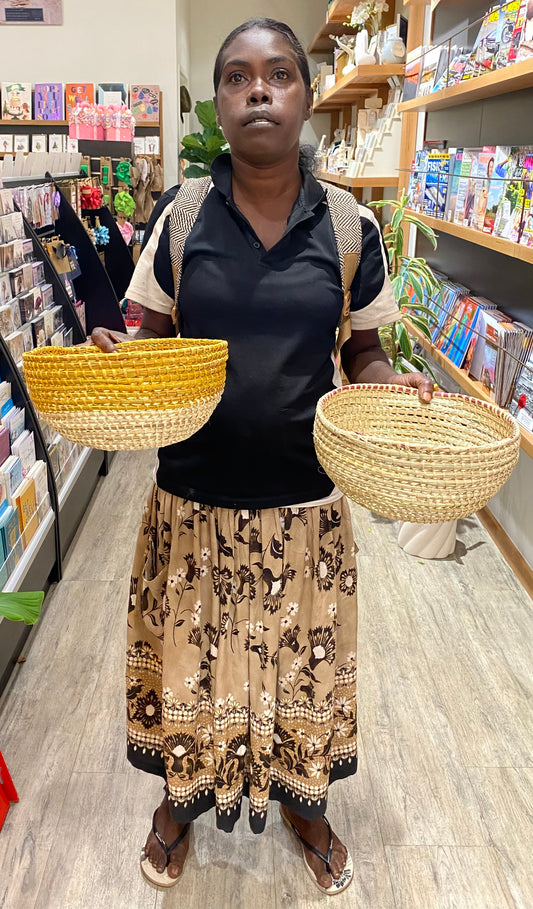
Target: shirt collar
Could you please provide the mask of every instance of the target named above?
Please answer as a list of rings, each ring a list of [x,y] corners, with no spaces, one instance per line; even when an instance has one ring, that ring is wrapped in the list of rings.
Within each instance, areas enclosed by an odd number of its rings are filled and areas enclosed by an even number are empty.
[[[312,212],[322,202],[326,200],[326,192],[310,171],[301,168],[302,178],[302,185],[294,208],[306,212]],[[232,175],[231,154],[221,154],[214,159],[211,166],[211,174],[214,186],[224,196],[227,201],[232,201],[232,190],[231,181]]]

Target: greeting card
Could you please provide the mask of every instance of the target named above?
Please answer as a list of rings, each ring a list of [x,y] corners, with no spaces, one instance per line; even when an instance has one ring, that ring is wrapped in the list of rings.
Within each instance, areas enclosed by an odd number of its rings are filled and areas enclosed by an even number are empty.
[[[13,134],[0,134],[0,152],[5,153],[13,153]]]
[[[90,83],[66,83],[65,88],[65,96],[67,115],[69,110],[85,102],[92,104],[94,103],[94,84]]]
[[[12,83],[2,82],[2,120],[31,120],[31,83],[22,83],[18,82]]]
[[[160,118],[160,98],[159,85],[136,84],[131,86],[130,93],[130,107],[137,123],[150,122],[158,122]]]
[[[31,138],[32,142],[31,147],[32,152],[47,152],[47,136],[44,134],[33,134]]]
[[[98,91],[97,96],[97,103],[100,105],[108,106],[116,104],[119,105],[127,103],[128,93],[128,86],[124,83],[100,83],[97,87]]]
[[[29,134],[19,134],[21,135],[14,134],[14,152],[29,152]]]
[[[36,83],[34,86],[34,119],[39,120],[65,120],[64,94],[63,83]]]

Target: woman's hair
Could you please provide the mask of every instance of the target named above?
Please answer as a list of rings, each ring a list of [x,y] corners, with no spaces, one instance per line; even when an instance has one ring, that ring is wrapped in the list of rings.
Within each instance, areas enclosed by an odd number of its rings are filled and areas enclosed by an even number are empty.
[[[255,28],[260,29],[266,29],[277,32],[287,41],[294,53],[306,90],[311,88],[311,80],[308,60],[305,52],[300,42],[290,27],[284,23],[270,18],[252,18],[237,26],[226,38],[220,48],[215,61],[213,76],[214,89],[216,94],[221,80],[224,54],[235,38],[244,32]],[[299,165],[303,168],[312,172],[315,168],[315,148],[310,145],[300,146]]]
[[[223,65],[223,57],[230,44],[243,32],[253,29],[267,29],[276,32],[282,36],[291,47],[296,57],[298,66],[307,90],[311,88],[311,81],[308,61],[304,50],[300,42],[290,27],[284,23],[270,18],[252,18],[237,26],[226,38],[220,48],[215,61],[213,77],[215,94],[217,92],[221,78]]]

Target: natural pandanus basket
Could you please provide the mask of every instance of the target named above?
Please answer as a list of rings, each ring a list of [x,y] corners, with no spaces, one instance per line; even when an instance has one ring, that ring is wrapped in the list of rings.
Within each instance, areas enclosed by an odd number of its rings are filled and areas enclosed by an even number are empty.
[[[71,441],[90,447],[107,450],[150,448],[169,445],[190,437],[206,423],[220,399],[224,388],[228,352],[226,340],[165,338],[128,341],[118,344],[116,352],[104,353],[94,346],[38,348],[23,354],[24,373],[31,398],[40,416],[54,429]]]
[[[337,487],[352,500],[378,514],[393,519],[418,523],[438,523],[467,516],[484,506],[510,476],[519,456],[520,436],[518,424],[510,414],[493,404],[462,395],[437,392],[429,404],[419,401],[417,390],[395,385],[353,385],[336,389],[319,399],[314,426],[314,439],[318,460]]]

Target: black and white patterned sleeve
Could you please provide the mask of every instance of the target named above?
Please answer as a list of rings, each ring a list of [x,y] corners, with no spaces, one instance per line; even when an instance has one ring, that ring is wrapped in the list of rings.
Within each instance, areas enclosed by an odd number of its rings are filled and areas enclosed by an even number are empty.
[[[161,213],[154,227],[149,239],[140,256],[131,280],[124,297],[140,304],[146,308],[170,315],[174,302],[174,282],[170,257],[169,236],[169,216],[174,201],[170,201]]]
[[[389,266],[380,226],[373,212],[366,206],[359,204],[362,232],[362,249],[360,263],[351,288],[351,322],[352,330],[366,330],[380,327],[400,319],[401,315],[395,300],[389,274]]]

